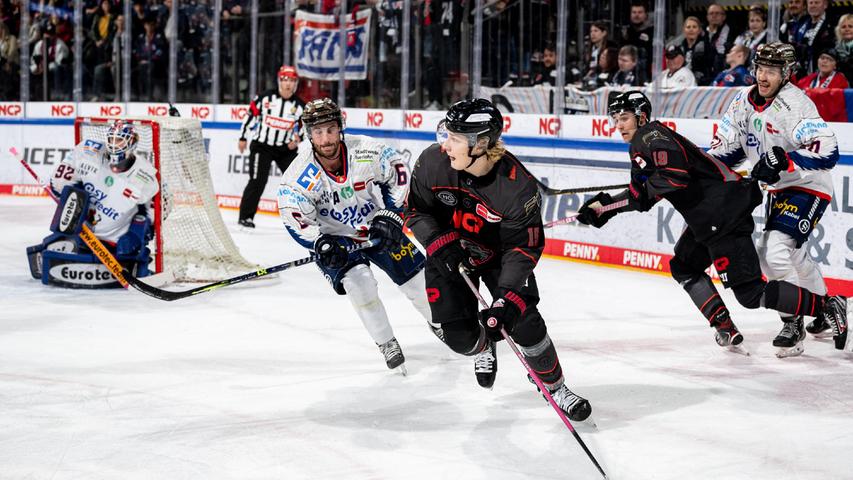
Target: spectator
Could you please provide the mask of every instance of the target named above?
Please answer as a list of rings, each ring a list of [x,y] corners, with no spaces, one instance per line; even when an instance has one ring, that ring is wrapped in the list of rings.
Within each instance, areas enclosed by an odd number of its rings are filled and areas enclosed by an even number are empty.
[[[618,50],[614,47],[609,47],[604,49],[598,57],[598,64],[583,80],[583,86],[585,90],[593,90],[608,85],[612,80],[618,69],[617,59],[618,55]]]
[[[742,45],[748,47],[750,51],[750,58],[755,52],[759,45],[766,43],[767,10],[762,6],[754,6],[750,8],[748,16],[749,20],[748,29],[735,39],[735,45]]]
[[[122,36],[124,29],[124,15],[117,15],[114,20],[112,37],[104,50],[105,55],[95,67],[93,73],[93,96],[92,101],[99,101],[104,100],[104,94],[107,90],[108,85],[112,86],[111,92],[116,92],[115,85],[115,77],[114,72],[116,64],[120,61]]]
[[[619,70],[614,76],[610,84],[613,86],[643,86],[646,80],[644,69],[640,68],[638,61],[638,48],[632,45],[625,45],[618,52],[618,66]]]
[[[694,74],[687,66],[684,52],[680,46],[676,45],[670,45],[667,49],[665,54],[667,71],[661,77],[661,88],[682,88],[695,87],[697,84]]]
[[[715,74],[721,72],[725,67],[725,57],[730,50],[733,43],[734,35],[726,21],[726,12],[720,4],[713,3],[708,8],[706,18],[708,22],[706,29],[706,35],[711,45],[715,50],[714,59],[714,66],[711,73]]]
[[[748,86],[754,84],[755,80],[745,66],[750,58],[751,52],[749,48],[743,45],[734,45],[730,50],[726,56],[726,61],[729,68],[717,75],[711,86],[724,87]]]
[[[150,14],[145,17],[144,26],[144,32],[137,37],[133,49],[133,55],[136,62],[136,68],[137,86],[140,99],[149,101],[163,97],[162,81],[166,78],[167,43],[163,34],[156,31],[157,25],[156,16]]]
[[[544,48],[542,59],[542,66],[539,72],[538,71],[534,78],[533,85],[547,84],[554,86],[556,82],[555,68],[556,60],[556,49],[554,45],[549,43]]]
[[[93,73],[101,65],[110,62],[112,54],[112,46],[113,40],[116,30],[115,17],[112,13],[112,4],[110,0],[101,0],[99,10],[95,15],[93,19],[89,35],[91,41],[84,51],[84,62]],[[99,95],[93,92],[95,97]],[[94,97],[93,101],[98,101]]]
[[[845,75],[837,70],[838,56],[834,49],[828,49],[822,53],[818,58],[818,70],[799,81],[798,85],[801,89],[830,88],[849,88],[849,84]]]
[[[48,22],[44,28],[42,39],[37,42],[33,48],[30,65],[30,72],[37,77],[42,76],[46,68],[51,78],[48,80],[53,82],[52,87],[48,90],[56,93],[55,98],[66,98],[70,95],[71,65],[72,60],[70,50],[66,43],[56,37],[56,28],[53,24]]]
[[[838,58],[838,70],[844,74],[849,80],[853,71],[853,14],[842,15],[835,30],[836,38],[836,44],[835,48]]]
[[[685,19],[683,25],[683,39],[680,45],[684,54],[686,65],[692,72],[698,85],[707,85],[712,81],[711,73],[713,69],[716,51],[711,45],[707,36],[704,35],[701,24],[698,18],[691,16]]]
[[[585,78],[595,77],[599,73],[599,54],[608,48],[615,47],[615,43],[609,39],[609,28],[606,22],[602,21],[597,21],[592,23],[589,34],[590,43],[587,48],[585,56],[585,65],[587,68]],[[615,57],[613,63],[615,66]]]
[[[18,98],[19,94],[19,55],[17,38],[10,32],[8,27],[5,22],[0,22],[0,100],[10,100]]]
[[[630,15],[630,24],[622,27],[620,43],[621,46],[632,45],[637,48],[637,63],[639,67],[644,73],[646,78],[650,77],[651,69],[653,29],[649,22],[648,9],[648,3],[644,0],[632,0]]]
[[[807,0],[807,16],[794,34],[791,42],[796,49],[797,57],[800,61],[801,70],[797,76],[798,78],[816,71],[819,53],[833,47],[835,43],[832,27],[832,21],[826,16],[827,0]]]
[[[780,33],[779,40],[784,43],[792,43],[793,36],[803,22],[808,18],[805,14],[805,0],[790,0],[781,20]]]

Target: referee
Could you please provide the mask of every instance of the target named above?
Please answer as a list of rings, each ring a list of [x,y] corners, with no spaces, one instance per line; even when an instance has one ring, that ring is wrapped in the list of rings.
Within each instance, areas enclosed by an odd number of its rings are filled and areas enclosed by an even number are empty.
[[[298,130],[300,120],[305,103],[295,95],[298,84],[298,76],[294,66],[284,65],[278,71],[278,91],[270,90],[256,96],[250,103],[247,115],[242,125],[238,148],[241,154],[246,150],[247,136],[254,128],[250,149],[249,180],[244,190],[239,210],[239,224],[244,227],[255,228],[253,219],[270,172],[271,162],[275,161],[280,170],[284,172],[296,156],[300,138]]]

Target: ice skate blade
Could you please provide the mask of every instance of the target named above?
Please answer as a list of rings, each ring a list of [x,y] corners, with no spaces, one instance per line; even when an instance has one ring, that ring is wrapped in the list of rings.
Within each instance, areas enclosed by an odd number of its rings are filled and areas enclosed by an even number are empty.
[[[407,369],[405,365],[406,364],[402,364],[397,367],[393,370],[399,373],[403,376],[407,376]]]
[[[590,414],[585,420],[581,421],[574,421],[572,422],[580,426],[584,426],[592,428],[597,430],[598,428],[597,424],[594,419],[594,416]]]
[[[814,334],[809,334],[812,338],[817,339],[826,339],[833,338],[833,333],[831,329],[830,329]]]
[[[731,345],[720,347],[729,352],[746,356],[751,356],[751,354],[745,343],[741,342],[740,344],[736,345]]]
[[[786,358],[791,357],[798,356],[802,354],[804,350],[803,346],[803,342],[798,342],[795,346],[791,347],[779,347],[776,353],[777,358]]]

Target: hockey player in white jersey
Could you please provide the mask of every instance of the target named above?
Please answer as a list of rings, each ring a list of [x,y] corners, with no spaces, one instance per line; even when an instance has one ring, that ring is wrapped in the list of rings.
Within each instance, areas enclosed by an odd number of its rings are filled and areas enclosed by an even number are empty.
[[[410,170],[396,150],[368,137],[352,135],[344,136],[344,122],[340,108],[328,98],[310,101],[303,110],[302,121],[310,142],[303,142],[295,159],[283,176],[278,193],[279,212],[288,231],[295,240],[318,255],[318,266],[337,293],[348,297],[358,316],[383,355],[389,369],[399,368],[405,374],[404,357],[378,293],[377,284],[369,265],[374,264],[387,273],[429,323],[430,317],[424,283],[424,257],[402,231],[402,220],[399,214],[408,191]],[[381,243],[374,247],[349,253],[346,248],[375,238]],[[429,325],[440,339],[441,330]]]
[[[159,190],[155,167],[145,158],[138,158],[135,152],[139,138],[132,124],[118,120],[110,126],[105,143],[91,139],[84,139],[56,168],[50,180],[51,189],[60,198],[51,227],[52,233],[38,245],[28,247],[27,251],[32,275],[44,283],[74,288],[100,288],[115,287],[119,284],[77,236],[86,221],[95,235],[105,244],[122,264],[138,277],[147,276],[150,251],[146,245],[153,235],[152,224],[152,201]]]
[[[788,80],[797,63],[792,45],[776,42],[759,47],[754,60],[756,85],[742,89],[732,101],[718,128],[708,153],[732,167],[751,168],[751,177],[768,185],[765,229],[757,245],[764,274],[771,280],[785,280],[820,295],[826,295],[826,285],[819,268],[803,246],[831,200],[833,192],[831,169],[836,165],[839,155],[835,134],[820,116],[813,102]],[[808,330],[817,333],[831,329],[837,349],[844,349],[847,337],[846,298],[839,296],[829,297],[830,314],[820,315],[809,325]],[[782,318],[783,328],[773,342],[780,357],[799,355],[803,350],[802,342],[805,336],[802,316]]]

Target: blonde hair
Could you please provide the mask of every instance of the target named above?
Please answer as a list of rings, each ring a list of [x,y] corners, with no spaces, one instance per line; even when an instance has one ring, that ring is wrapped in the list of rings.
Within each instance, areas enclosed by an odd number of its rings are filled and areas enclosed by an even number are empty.
[[[841,35],[841,26],[843,23],[848,21],[853,22],[853,14],[849,13],[841,16],[835,29],[835,34],[837,43],[843,42],[843,39]]]
[[[491,163],[496,163],[502,158],[506,151],[505,145],[502,139],[498,139],[493,147],[489,148],[486,152],[487,158]]]

